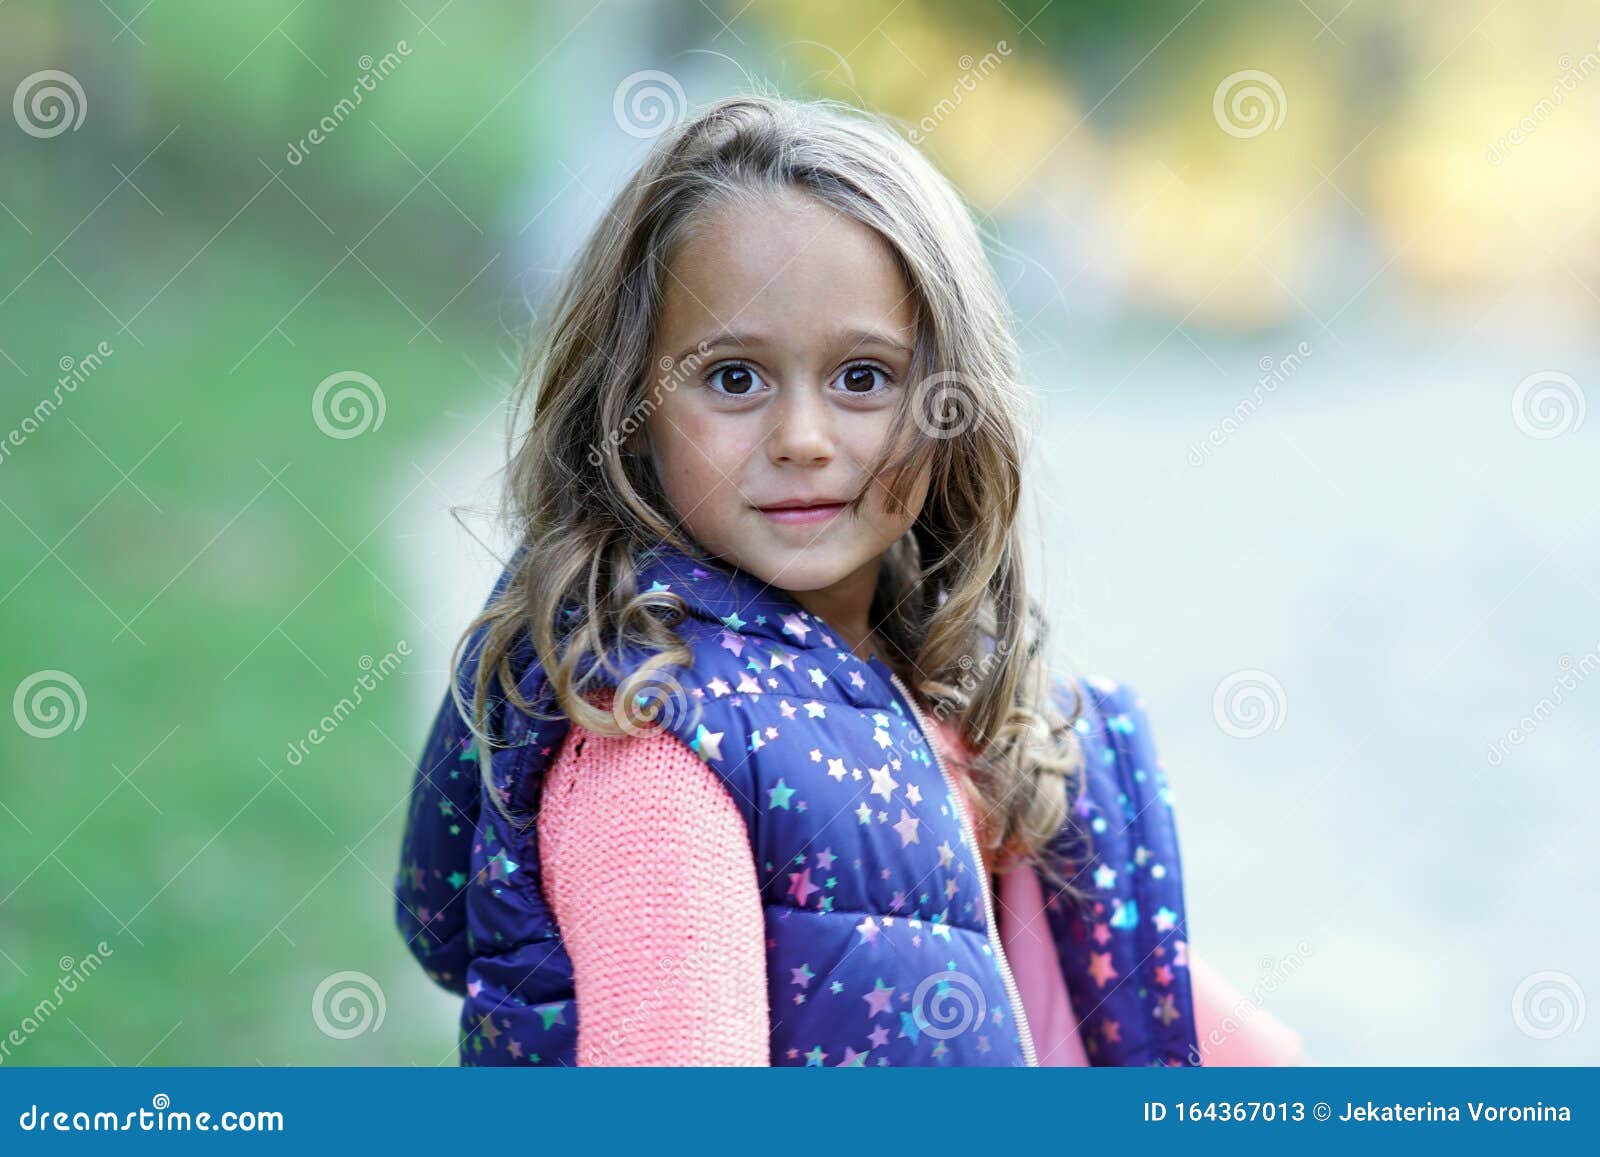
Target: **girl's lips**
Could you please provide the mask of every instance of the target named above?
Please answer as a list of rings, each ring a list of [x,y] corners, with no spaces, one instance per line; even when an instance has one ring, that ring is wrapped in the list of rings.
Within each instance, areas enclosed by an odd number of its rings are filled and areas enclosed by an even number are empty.
[[[846,509],[847,503],[831,503],[804,507],[772,508],[756,508],[769,520],[776,523],[788,525],[812,524],[825,521]]]

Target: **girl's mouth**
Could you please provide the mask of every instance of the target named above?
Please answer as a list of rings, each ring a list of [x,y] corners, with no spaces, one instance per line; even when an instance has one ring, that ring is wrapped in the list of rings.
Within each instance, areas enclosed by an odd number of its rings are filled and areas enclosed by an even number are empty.
[[[815,524],[829,520],[847,508],[848,502],[819,502],[805,505],[783,504],[756,508],[770,521],[783,525],[796,525]]]

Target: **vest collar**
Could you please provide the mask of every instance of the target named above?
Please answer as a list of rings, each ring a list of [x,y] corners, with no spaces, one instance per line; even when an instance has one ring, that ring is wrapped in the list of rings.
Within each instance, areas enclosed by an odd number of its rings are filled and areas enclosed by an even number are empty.
[[[729,635],[755,636],[794,650],[833,652],[845,659],[846,647],[838,632],[823,619],[806,610],[792,595],[725,561],[709,556],[695,557],[665,542],[636,555],[639,591],[664,590],[679,596],[693,617],[720,625]],[[893,670],[876,656],[868,660],[857,660],[879,679],[885,696],[892,694]]]
[[[793,596],[718,558],[691,556],[665,542],[638,555],[640,591],[665,590],[681,597],[694,617],[714,622],[735,633],[765,638],[799,650],[839,650],[843,644],[826,622],[803,608]]]

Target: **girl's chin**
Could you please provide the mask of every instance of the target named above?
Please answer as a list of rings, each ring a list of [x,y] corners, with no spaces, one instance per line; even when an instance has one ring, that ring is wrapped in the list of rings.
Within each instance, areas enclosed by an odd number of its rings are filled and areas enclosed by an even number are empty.
[[[859,568],[859,564],[824,563],[802,551],[784,552],[772,551],[740,563],[741,568],[773,587],[792,593],[801,593],[827,589],[840,582]],[[833,548],[819,544],[808,553],[812,555],[825,549],[832,556]]]

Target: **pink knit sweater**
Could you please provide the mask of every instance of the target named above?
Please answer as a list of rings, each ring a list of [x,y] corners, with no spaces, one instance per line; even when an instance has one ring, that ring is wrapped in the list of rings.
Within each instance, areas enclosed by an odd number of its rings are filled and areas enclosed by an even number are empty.
[[[545,890],[573,963],[580,1007],[577,1059],[580,1065],[767,1065],[768,1007],[763,917],[758,882],[743,821],[724,784],[697,755],[673,735],[614,738],[600,736],[573,725],[547,778],[538,825]],[[1070,1066],[1088,1064],[1049,931],[1039,878],[1026,869],[1004,873],[995,900],[1002,947],[1010,961],[1041,1065]],[[1299,1055],[1299,1038],[1263,1011],[1228,1028],[1220,1045],[1205,1046],[1207,1034],[1233,1012],[1241,997],[1219,976],[1189,955],[1204,1064],[1282,1064]],[[934,735],[973,815],[971,787],[959,757],[967,752],[946,724]]]

